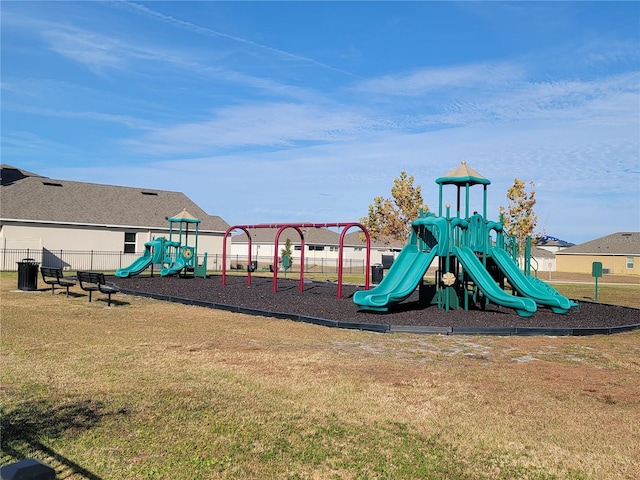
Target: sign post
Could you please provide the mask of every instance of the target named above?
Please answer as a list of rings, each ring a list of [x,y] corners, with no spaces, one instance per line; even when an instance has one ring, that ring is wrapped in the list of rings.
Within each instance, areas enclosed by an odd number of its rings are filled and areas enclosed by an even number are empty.
[[[592,263],[592,277],[595,277],[595,301],[598,302],[598,278],[602,277],[602,263],[597,261]]]

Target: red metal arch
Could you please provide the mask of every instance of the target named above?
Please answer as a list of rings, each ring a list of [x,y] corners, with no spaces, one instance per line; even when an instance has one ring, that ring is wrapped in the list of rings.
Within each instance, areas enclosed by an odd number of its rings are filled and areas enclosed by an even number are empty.
[[[272,224],[237,225],[229,227],[224,234],[223,243],[222,268],[222,284],[226,285],[226,249],[228,235],[234,230],[239,229],[244,231],[248,238],[248,265],[251,265],[252,240],[248,229],[269,228],[278,228],[274,242],[273,282],[272,287],[273,293],[277,292],[278,255],[279,239],[281,233],[287,228],[293,228],[299,233],[301,240],[300,279],[299,291],[302,292],[304,288],[304,235],[301,229],[306,228],[318,228],[335,227],[342,228],[339,243],[338,276],[338,298],[342,298],[343,260],[344,237],[347,231],[353,227],[359,227],[365,236],[366,241],[365,282],[365,287],[368,291],[370,284],[370,256],[371,242],[370,235],[365,226],[357,222],[345,223],[294,223]],[[247,285],[251,285],[251,272],[248,268],[247,277]]]

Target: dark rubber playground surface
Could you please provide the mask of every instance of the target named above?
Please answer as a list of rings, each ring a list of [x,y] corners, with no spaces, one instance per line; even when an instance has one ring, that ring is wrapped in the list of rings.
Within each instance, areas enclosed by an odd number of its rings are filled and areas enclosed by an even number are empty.
[[[433,305],[424,308],[419,305],[417,290],[410,298],[391,309],[389,313],[360,312],[351,297],[361,287],[343,285],[343,299],[337,299],[337,284],[328,282],[305,282],[303,293],[299,292],[299,279],[278,279],[278,293],[272,293],[272,278],[252,276],[252,285],[248,286],[245,277],[227,276],[227,286],[222,285],[220,275],[203,278],[152,277],[144,276],[111,279],[126,293],[150,296],[164,300],[176,301],[253,314],[278,317],[327,325],[385,331],[409,331],[430,333],[486,333],[527,335],[532,334],[566,335],[605,334],[640,328],[640,309],[601,304],[577,300],[580,306],[563,315],[554,314],[551,310],[540,307],[532,317],[520,317],[511,309],[489,305],[486,310],[475,309],[467,311],[460,309],[445,311]]]

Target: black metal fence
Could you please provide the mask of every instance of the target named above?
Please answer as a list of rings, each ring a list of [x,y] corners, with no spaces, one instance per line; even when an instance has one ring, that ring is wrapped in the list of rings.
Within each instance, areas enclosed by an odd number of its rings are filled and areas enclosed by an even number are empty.
[[[127,253],[116,251],[101,251],[51,250],[43,249],[0,249],[0,271],[18,271],[18,263],[26,259],[31,259],[43,266],[61,268],[68,271],[89,270],[108,272],[114,271],[119,268],[127,267],[143,254],[143,252]],[[326,258],[305,258],[304,273],[337,273],[338,259]],[[365,261],[361,259],[343,259],[343,273],[348,274],[365,274]],[[249,266],[246,255],[227,255],[228,263],[227,268],[231,270],[247,270]],[[258,270],[269,271],[273,268],[273,257],[254,257],[250,265],[254,271]],[[206,271],[214,272],[222,270],[222,254],[208,254],[206,260]],[[289,271],[299,271],[299,259],[295,257]],[[198,265],[202,265],[204,261],[204,255],[199,254],[198,259]],[[283,270],[280,264],[277,269]]]
[[[330,274],[337,273],[338,269],[338,258],[313,258],[305,257],[304,268],[304,273],[311,273]],[[365,261],[362,259],[355,259],[343,258],[343,274],[365,274]],[[274,258],[269,256],[253,257],[251,268],[255,271],[272,271]],[[229,262],[228,269],[233,270],[247,270],[249,266],[246,254],[244,255],[228,255],[227,258]],[[294,257],[288,271],[293,272],[299,272],[301,259]],[[282,263],[277,266],[279,271],[283,270]]]

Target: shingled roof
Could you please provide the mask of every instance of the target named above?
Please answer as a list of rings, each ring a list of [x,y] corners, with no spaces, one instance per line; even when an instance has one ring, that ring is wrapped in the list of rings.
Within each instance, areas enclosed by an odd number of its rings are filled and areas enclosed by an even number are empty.
[[[640,232],[619,232],[613,234],[565,249],[556,253],[556,255],[586,254],[595,255],[618,255],[635,256],[640,255]]]
[[[4,222],[8,220],[81,225],[102,225],[151,228],[168,228],[167,217],[175,216],[185,209],[202,222],[198,225],[200,231],[224,232],[229,226],[221,217],[207,214],[183,193],[152,189],[117,186],[53,179],[3,164],[1,168],[0,217]]]
[[[405,245],[407,241],[401,241],[393,239],[389,239],[388,241],[381,241],[371,240],[371,246],[372,248],[397,250],[402,249]],[[366,247],[366,241],[360,236],[364,237],[361,231],[357,230],[349,232],[345,236],[344,243],[349,246],[362,247]]]

